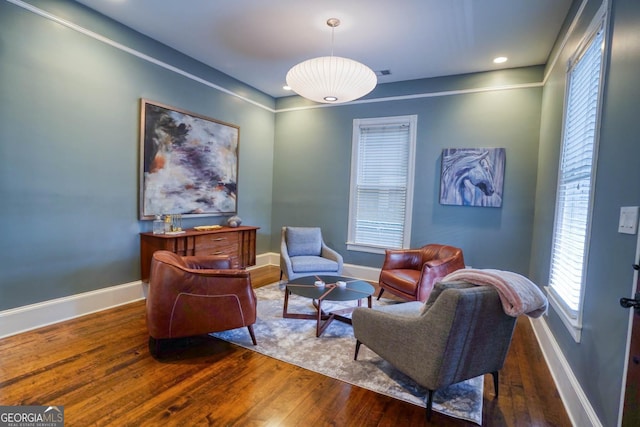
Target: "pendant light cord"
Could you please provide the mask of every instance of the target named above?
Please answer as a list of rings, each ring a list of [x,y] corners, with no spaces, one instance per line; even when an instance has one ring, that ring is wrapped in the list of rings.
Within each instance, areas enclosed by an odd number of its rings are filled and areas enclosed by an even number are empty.
[[[331,55],[333,58],[334,54],[334,35],[335,27],[332,27],[331,38]]]
[[[332,28],[331,37],[331,55],[333,58],[334,54],[334,38],[335,26],[336,28],[340,24],[340,20],[336,18],[331,18],[326,21],[326,24]]]

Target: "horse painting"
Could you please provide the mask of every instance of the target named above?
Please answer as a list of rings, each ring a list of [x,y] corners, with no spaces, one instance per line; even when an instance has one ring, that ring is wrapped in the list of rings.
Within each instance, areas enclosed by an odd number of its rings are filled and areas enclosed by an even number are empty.
[[[505,148],[476,148],[474,149],[444,149],[442,155],[442,168],[440,188],[440,204],[451,205],[497,207],[502,206],[502,195],[504,176]]]

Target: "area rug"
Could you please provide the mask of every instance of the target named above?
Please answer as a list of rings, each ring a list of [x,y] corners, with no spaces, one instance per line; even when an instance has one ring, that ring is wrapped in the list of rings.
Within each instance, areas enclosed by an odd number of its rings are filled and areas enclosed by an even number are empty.
[[[212,334],[216,337],[260,353],[342,381],[426,408],[427,390],[417,384],[363,345],[360,350],[357,361],[353,360],[356,342],[351,325],[334,320],[319,338],[316,337],[316,324],[315,320],[287,319],[282,317],[284,294],[284,285],[276,283],[256,289],[258,300],[258,317],[254,329],[258,345],[253,346],[247,328],[243,328]],[[433,410],[449,416],[481,424],[482,417],[483,378],[482,376],[434,392]],[[292,294],[289,298],[289,312],[300,313],[314,313],[314,308],[311,300]],[[323,302],[323,309],[329,310],[355,304],[355,302],[338,303]],[[373,306],[396,303],[382,298],[379,302],[374,299]]]

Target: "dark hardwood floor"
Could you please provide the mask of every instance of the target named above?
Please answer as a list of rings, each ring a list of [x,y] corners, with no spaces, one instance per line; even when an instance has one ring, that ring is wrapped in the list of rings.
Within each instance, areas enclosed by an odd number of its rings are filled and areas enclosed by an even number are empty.
[[[140,301],[0,340],[0,405],[64,405],[66,426],[194,426],[198,425],[241,426],[415,426],[427,425],[423,408],[356,387],[206,336],[174,341],[158,359],[150,354],[145,322],[144,302]],[[522,317],[518,321],[515,334],[506,364],[500,375],[500,397],[494,400],[492,376],[488,375],[485,380],[483,426],[571,426],[527,318]],[[255,288],[278,280],[278,267],[264,267],[251,271]],[[474,425],[434,413],[430,425],[445,426],[463,426]]]

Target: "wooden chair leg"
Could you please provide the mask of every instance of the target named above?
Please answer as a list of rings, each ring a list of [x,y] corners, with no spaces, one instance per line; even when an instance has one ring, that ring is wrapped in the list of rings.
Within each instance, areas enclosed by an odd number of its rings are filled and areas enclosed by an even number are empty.
[[[282,269],[281,271],[280,269],[280,279],[278,280],[282,281],[283,273]]]
[[[428,422],[429,420],[430,422],[432,413],[433,395],[434,391],[432,390],[428,390],[427,402],[426,409],[426,418]]]
[[[363,344],[358,340],[357,339],[355,351],[354,360],[357,360],[357,358],[361,344]]]
[[[254,332],[253,327],[253,325],[248,325],[247,327],[249,331],[249,333],[251,337],[253,345],[257,345],[257,343]]]
[[[381,288],[379,293],[377,297],[377,300],[380,300],[381,297],[384,291],[385,290]]]
[[[495,398],[499,397],[498,396],[499,388],[499,375],[498,371],[494,371],[496,372],[492,372],[492,373],[494,384]]]

